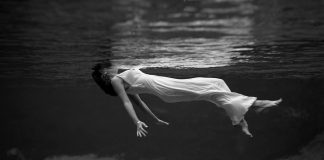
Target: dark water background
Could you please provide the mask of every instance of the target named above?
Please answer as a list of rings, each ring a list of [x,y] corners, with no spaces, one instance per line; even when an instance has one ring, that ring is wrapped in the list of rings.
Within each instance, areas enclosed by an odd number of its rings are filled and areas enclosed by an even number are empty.
[[[5,157],[11,148],[18,148],[27,159],[97,159],[138,159],[221,159],[320,159],[324,157],[324,137],[322,133],[324,126],[323,78],[324,20],[324,1],[318,0],[305,1],[301,0],[171,0],[119,0],[69,1],[57,0],[49,1],[33,0],[17,1],[2,0],[0,4],[0,29],[1,131],[0,145],[1,157]],[[155,126],[152,120],[138,112],[141,118],[150,125],[149,136],[144,139],[137,139],[134,127],[118,99],[105,96],[93,82],[90,76],[92,65],[104,61],[109,61],[124,69],[139,65],[147,73],[183,78],[199,76],[223,78],[233,91],[266,99],[272,99],[282,97],[284,101],[281,106],[262,115],[247,113],[247,119],[255,138],[249,139],[240,132],[238,128],[231,126],[230,122],[222,110],[207,102],[199,102],[167,104],[153,96],[143,95],[144,101],[162,118],[172,123],[168,128]]]

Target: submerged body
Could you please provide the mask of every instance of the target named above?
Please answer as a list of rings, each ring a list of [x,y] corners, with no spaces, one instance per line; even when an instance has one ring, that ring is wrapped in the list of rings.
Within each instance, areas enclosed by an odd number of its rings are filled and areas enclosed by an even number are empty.
[[[132,120],[137,127],[137,136],[141,137],[146,135],[148,132],[143,128],[148,126],[144,122],[140,121],[133,107],[133,103],[147,114],[153,118],[158,125],[169,125],[169,123],[162,120],[157,117],[140,97],[139,94],[146,93],[156,95],[166,102],[176,102],[202,100],[211,102],[224,109],[230,118],[233,125],[240,125],[244,133],[252,138],[252,134],[248,131],[248,125],[244,118],[244,116],[251,106],[254,106],[255,111],[258,113],[266,108],[276,106],[283,100],[280,99],[275,101],[265,100],[259,100],[255,97],[246,96],[238,93],[232,92],[223,80],[218,78],[210,78],[200,77],[185,79],[180,79],[146,74],[135,68],[127,70],[121,73],[117,74],[117,68],[111,67],[110,63],[105,64],[98,64],[93,67],[94,72],[92,74],[93,78],[98,85],[106,94],[119,97]]]
[[[141,72],[139,69],[133,68],[116,75],[127,83],[129,87],[125,89],[126,93],[134,95],[139,94],[146,93],[156,95],[164,101],[169,103],[174,102],[190,101],[201,100],[208,101],[213,103],[219,107],[224,108],[231,120],[233,125],[237,125],[244,119],[244,115],[257,99],[256,97],[251,97],[243,95],[238,93],[232,92],[226,84],[222,79],[214,78],[210,78],[200,77],[185,79],[178,79],[167,77],[152,75]]]

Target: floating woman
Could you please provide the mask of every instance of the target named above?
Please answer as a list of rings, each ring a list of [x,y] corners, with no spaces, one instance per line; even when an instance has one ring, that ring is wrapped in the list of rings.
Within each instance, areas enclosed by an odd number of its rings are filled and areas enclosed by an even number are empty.
[[[175,102],[192,101],[196,101],[200,100],[207,101],[214,103],[215,105],[224,109],[231,120],[233,125],[240,125],[244,133],[252,138],[252,134],[249,132],[248,125],[244,117],[244,116],[252,105],[257,113],[261,112],[266,108],[276,106],[283,100],[281,99],[272,101],[270,100],[259,100],[255,97],[246,96],[238,93],[232,92],[223,80],[218,78],[212,78],[200,77],[185,79],[178,79],[167,77],[147,74],[135,68],[130,69],[118,74],[117,73],[117,69],[113,69],[110,64],[97,64],[93,69],[92,76],[97,84],[108,94],[112,96],[118,96],[122,101],[124,106],[137,128],[137,136],[140,137],[146,136],[148,132],[144,129],[148,126],[138,118],[131,102],[132,101],[154,119],[155,119],[157,124],[162,125],[169,125],[169,123],[158,118],[141,99],[139,95],[140,94],[144,93],[156,95],[164,101],[170,103]]]

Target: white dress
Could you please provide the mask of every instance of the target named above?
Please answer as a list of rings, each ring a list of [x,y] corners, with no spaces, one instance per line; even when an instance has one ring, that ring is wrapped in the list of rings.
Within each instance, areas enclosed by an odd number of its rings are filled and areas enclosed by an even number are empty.
[[[131,86],[127,90],[126,88],[126,93],[131,94],[137,94],[146,93],[155,95],[159,97],[166,102],[174,102],[189,101],[202,100],[211,102],[215,104],[219,107],[224,108],[226,112],[232,121],[232,125],[237,125],[244,117],[245,114],[255,101],[258,98],[254,97],[250,97],[237,93],[231,91],[226,84],[222,79],[214,78],[209,78],[199,77],[187,79],[178,79],[160,76],[152,75],[144,73],[138,69],[134,68],[125,71],[116,75],[116,76],[121,78]]]

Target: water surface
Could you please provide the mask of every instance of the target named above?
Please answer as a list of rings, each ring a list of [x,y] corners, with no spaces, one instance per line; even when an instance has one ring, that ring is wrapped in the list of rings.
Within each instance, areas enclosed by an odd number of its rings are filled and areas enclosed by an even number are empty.
[[[174,1],[123,0],[109,1],[52,1],[46,2],[35,0],[27,1],[1,1],[1,26],[1,79],[19,79],[58,80],[78,82],[88,81],[89,69],[93,64],[99,61],[108,59],[121,68],[128,68],[136,66],[144,67],[203,68],[242,65],[251,67],[261,72],[270,70],[273,74],[283,72],[288,75],[297,73],[302,76],[315,76],[322,75],[323,69],[323,59],[324,13],[322,12],[323,2],[318,0],[308,2],[300,0],[296,1],[275,1],[232,0],[228,1],[216,0],[194,1],[196,0],[184,1],[180,0]]]

